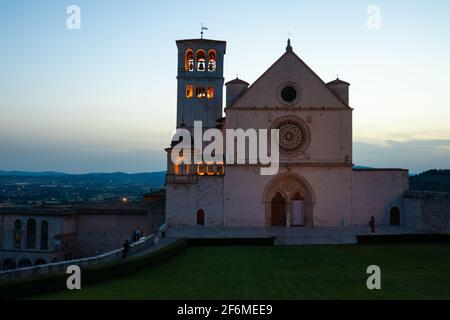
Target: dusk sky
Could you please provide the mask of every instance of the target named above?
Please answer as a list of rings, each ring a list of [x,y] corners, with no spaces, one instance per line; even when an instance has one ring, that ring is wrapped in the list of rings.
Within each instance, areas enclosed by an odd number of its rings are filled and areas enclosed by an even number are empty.
[[[176,89],[177,49],[174,40],[199,37],[201,21],[208,27],[206,38],[228,41],[225,62],[225,81],[238,77],[252,83],[285,51],[288,33],[295,51],[326,83],[338,77],[350,83],[350,105],[353,109],[354,164],[375,167],[402,167],[416,173],[433,168],[450,168],[450,1],[233,1],[148,1],[50,0],[46,1],[0,0],[0,170],[87,172],[136,172],[165,170],[165,151],[176,123]],[[73,4],[81,8],[81,30],[70,30],[66,28],[67,7]],[[377,5],[381,11],[380,30],[374,30],[367,27],[369,5]]]

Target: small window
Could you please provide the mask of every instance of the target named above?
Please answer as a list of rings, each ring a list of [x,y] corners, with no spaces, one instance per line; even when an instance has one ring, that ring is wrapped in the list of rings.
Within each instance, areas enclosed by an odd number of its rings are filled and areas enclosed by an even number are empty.
[[[292,86],[285,86],[281,91],[281,98],[286,102],[293,102],[297,97],[297,90]]]
[[[214,163],[208,163],[206,166],[207,175],[214,175],[215,172]]]
[[[207,92],[206,88],[201,86],[197,86],[196,88],[195,86],[195,94],[196,98],[197,98],[201,99],[206,97],[207,96]]]
[[[197,175],[203,176],[203,174],[204,176],[206,171],[205,164],[203,162],[202,163],[198,163],[197,166]]]
[[[221,163],[217,163],[217,167],[216,174],[219,175],[223,175],[224,173],[224,165]]]
[[[214,93],[214,88],[215,87],[211,86],[209,88],[208,86],[207,94],[207,98],[209,99],[213,99],[214,97],[215,91]]]
[[[193,85],[186,85],[186,98],[192,98],[193,96]]]

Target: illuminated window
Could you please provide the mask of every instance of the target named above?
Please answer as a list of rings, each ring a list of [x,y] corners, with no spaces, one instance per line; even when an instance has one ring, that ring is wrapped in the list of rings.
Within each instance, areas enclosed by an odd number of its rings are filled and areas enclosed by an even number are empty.
[[[207,171],[207,175],[214,175],[214,163],[210,162],[212,163],[208,163],[206,167]]]
[[[180,157],[173,165],[173,170],[174,174],[178,176],[183,175],[189,175],[191,170],[190,169],[190,165],[185,163],[184,160],[184,158]]]
[[[224,175],[224,167],[223,163],[217,163],[216,170],[216,175]]]
[[[214,88],[215,87],[211,86],[209,88],[208,86],[207,94],[207,98],[209,99],[213,99],[214,97]]]
[[[205,169],[205,165],[204,163],[201,163],[197,164],[197,174],[201,176],[203,176],[204,175],[206,170]]]
[[[198,50],[196,55],[197,67],[197,71],[204,72],[206,68],[206,55],[204,50]]]
[[[197,86],[195,88],[195,94],[196,98],[205,98],[207,95],[207,91],[205,87]]]
[[[216,51],[214,50],[210,50],[208,53],[208,71],[210,72],[214,72],[216,69]]]
[[[194,54],[192,49],[187,49],[185,55],[185,71],[194,71]]]
[[[188,98],[192,98],[193,96],[193,85],[186,85],[186,97]]]

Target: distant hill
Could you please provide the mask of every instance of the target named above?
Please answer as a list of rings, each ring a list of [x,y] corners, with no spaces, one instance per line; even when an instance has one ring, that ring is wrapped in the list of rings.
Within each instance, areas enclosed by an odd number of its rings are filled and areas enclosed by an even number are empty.
[[[68,175],[65,173],[49,171],[37,172],[17,171],[6,171],[0,170],[0,176],[41,176],[60,175],[58,176],[64,175]]]
[[[15,183],[13,182],[30,183],[71,183],[76,184],[78,183],[98,185],[117,185],[122,184],[144,185],[154,187],[163,187],[165,179],[165,171],[157,172],[128,174],[123,172],[109,173],[70,174],[50,171],[44,172],[5,171],[0,171],[0,183]],[[435,170],[437,169],[429,170],[417,175],[410,175],[410,190],[417,191],[425,191],[450,192],[450,169]],[[369,167],[355,166],[355,168],[367,168]]]
[[[23,183],[32,183],[37,181],[41,182],[70,183],[75,183],[102,184],[139,184],[160,187],[164,185],[165,175],[165,171],[157,172],[143,173],[129,174],[120,172],[112,173],[98,173],[76,174],[69,174],[57,172],[34,172],[12,171],[0,171],[0,182],[12,182],[19,181]]]
[[[450,169],[442,169],[438,170],[434,169],[433,170],[429,170],[417,175],[411,176],[410,179],[410,190],[417,191],[425,191],[446,192],[450,192]]]

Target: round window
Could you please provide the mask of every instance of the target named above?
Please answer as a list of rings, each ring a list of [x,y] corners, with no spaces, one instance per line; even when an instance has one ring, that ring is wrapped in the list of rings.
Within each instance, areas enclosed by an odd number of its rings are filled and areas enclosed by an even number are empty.
[[[281,98],[286,102],[290,103],[294,101],[297,97],[297,91],[293,86],[287,85],[289,86],[285,86],[281,91]]]
[[[298,85],[292,82],[285,82],[278,87],[277,91],[278,97],[277,97],[280,102],[284,105],[291,106],[298,103],[301,100],[302,96],[302,92]]]

